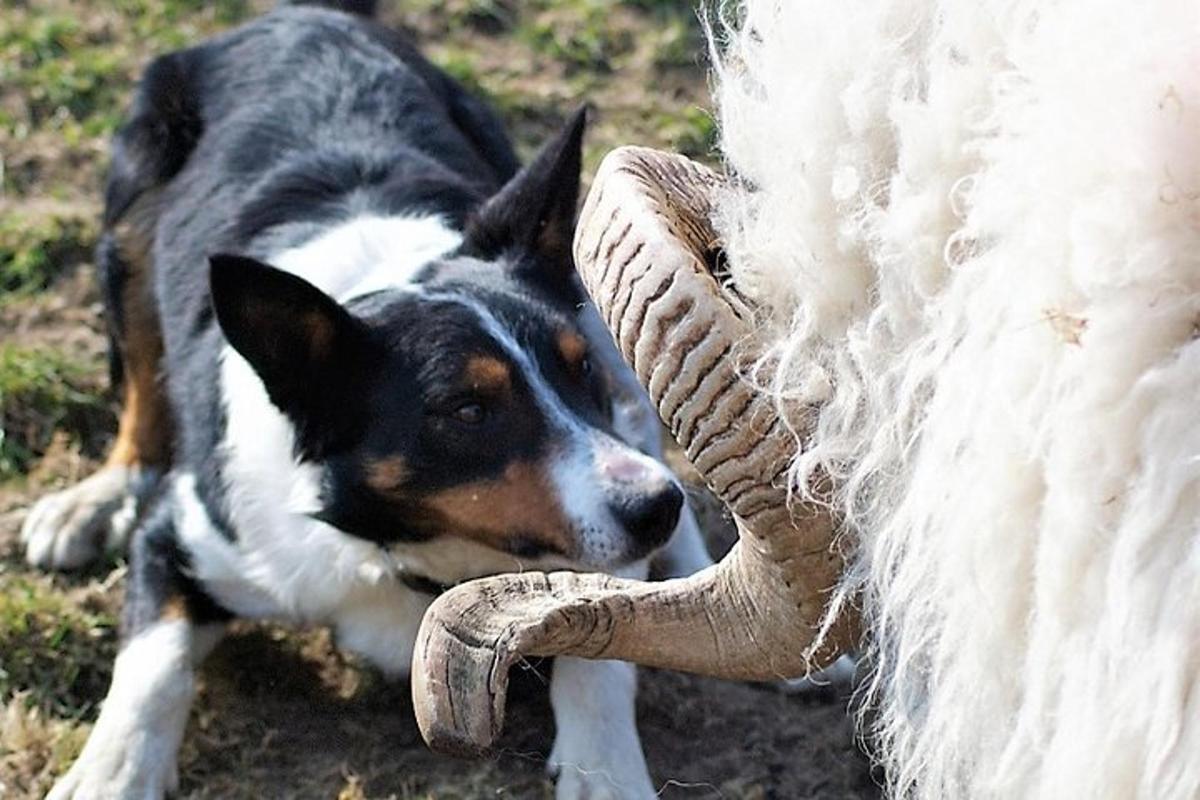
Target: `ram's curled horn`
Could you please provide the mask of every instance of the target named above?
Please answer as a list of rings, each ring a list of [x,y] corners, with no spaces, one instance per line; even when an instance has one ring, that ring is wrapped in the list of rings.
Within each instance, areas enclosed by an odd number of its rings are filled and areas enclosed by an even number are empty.
[[[426,740],[436,749],[467,754],[489,750],[501,730],[509,667],[523,656],[567,655],[628,660],[640,664],[739,679],[789,678],[830,662],[853,639],[857,621],[845,614],[818,638],[826,601],[844,566],[833,545],[834,523],[824,511],[800,505],[789,508],[785,477],[797,440],[778,417],[772,400],[747,385],[737,366],[755,357],[751,311],[714,277],[715,236],[709,222],[711,196],[721,181],[714,173],[681,157],[639,148],[622,148],[606,157],[585,205],[574,245],[580,273],[619,346],[693,464],[734,515],[741,537],[723,562],[690,578],[652,583],[564,572],[498,576],[466,583],[439,598],[424,617],[414,655],[412,687],[417,718]]]

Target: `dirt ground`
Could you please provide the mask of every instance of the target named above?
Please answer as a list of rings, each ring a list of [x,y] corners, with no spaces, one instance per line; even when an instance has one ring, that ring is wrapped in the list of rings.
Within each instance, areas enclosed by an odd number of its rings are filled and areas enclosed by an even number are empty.
[[[18,542],[19,527],[30,501],[90,473],[113,433],[114,416],[105,378],[103,328],[90,262],[107,137],[119,120],[133,78],[148,57],[229,26],[270,4],[235,0],[43,0],[10,2],[0,9],[0,798],[40,798],[80,750],[108,684],[126,565],[119,554],[82,575],[46,575],[25,567]],[[506,735],[496,758],[471,763],[428,752],[414,724],[407,685],[386,683],[377,673],[335,652],[325,631],[288,632],[272,626],[244,624],[207,661],[181,757],[181,796],[189,798],[540,798],[554,795],[543,765],[554,735],[546,687],[551,663],[534,664],[514,677]],[[582,99],[595,105],[597,121],[589,135],[586,169],[617,143],[651,144],[712,159],[713,137],[699,27],[687,4],[657,0],[448,0],[416,0],[382,4],[386,20],[407,29],[438,63],[490,99],[506,119],[526,155]],[[749,685],[643,669],[638,702],[639,727],[652,775],[666,798],[874,798],[879,793],[855,741],[844,698],[833,691],[798,697],[772,685]],[[695,495],[714,553],[729,547],[730,527],[710,498],[698,489]]]

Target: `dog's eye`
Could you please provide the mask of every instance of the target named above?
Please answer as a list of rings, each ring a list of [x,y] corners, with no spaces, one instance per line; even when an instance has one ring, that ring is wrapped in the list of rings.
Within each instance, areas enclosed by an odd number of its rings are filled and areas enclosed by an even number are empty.
[[[474,425],[481,423],[486,415],[483,405],[477,402],[469,401],[459,405],[453,410],[452,415],[455,420],[463,424]]]
[[[585,356],[581,361],[579,365],[579,371],[582,376],[590,376],[592,372],[592,364],[590,358]]]

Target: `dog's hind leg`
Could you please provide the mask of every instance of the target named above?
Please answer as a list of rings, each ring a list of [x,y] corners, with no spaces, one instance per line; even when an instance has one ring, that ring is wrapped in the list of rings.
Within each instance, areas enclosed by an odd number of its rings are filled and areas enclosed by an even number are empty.
[[[148,497],[169,465],[172,436],[168,402],[159,378],[163,346],[153,288],[153,247],[161,191],[186,163],[203,128],[193,83],[204,57],[195,49],[166,55],[152,61],[139,85],[129,117],[115,138],[105,193],[104,232],[97,248],[97,266],[106,309],[114,385],[122,386],[123,402],[117,437],[103,468],[76,486],[41,499],[29,513],[21,530],[29,563],[63,569],[81,567],[99,555],[106,544],[120,546],[135,520],[140,502]]]
[[[171,433],[170,416],[164,389],[158,380],[163,343],[152,293],[152,269],[149,251],[154,214],[152,193],[137,201],[118,225],[105,231],[97,247],[97,265],[106,307],[110,339],[110,362],[114,385],[120,385],[123,399],[117,435],[103,467],[79,484],[41,499],[27,517],[21,531],[28,561],[36,566],[69,569],[85,566],[106,547],[121,548],[137,516],[139,506],[150,493],[169,464]]]
[[[139,86],[129,118],[115,138],[105,194],[104,231],[96,251],[99,278],[106,309],[114,386],[121,386],[123,401],[118,434],[104,467],[80,484],[42,499],[27,516],[22,531],[27,560],[34,565],[64,569],[81,567],[99,555],[106,544],[120,545],[136,518],[138,502],[148,496],[169,464],[171,435],[169,406],[159,376],[163,346],[153,288],[153,247],[161,191],[186,162],[203,127],[191,83],[201,59],[193,50],[161,56],[151,64]]]
[[[188,576],[187,554],[178,545],[171,516],[172,507],[168,497],[158,502],[140,523],[134,537],[123,623],[122,642],[114,667],[111,684],[100,713],[81,755],[48,795],[53,800],[72,798],[160,798],[177,787],[176,759],[195,692],[196,667],[220,639],[230,615],[214,603]]]

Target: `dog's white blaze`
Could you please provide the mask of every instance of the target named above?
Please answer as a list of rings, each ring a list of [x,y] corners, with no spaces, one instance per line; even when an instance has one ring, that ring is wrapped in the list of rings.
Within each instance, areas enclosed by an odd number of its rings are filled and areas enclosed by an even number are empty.
[[[576,315],[576,320],[591,345],[592,357],[606,368],[612,377],[613,428],[618,438],[659,462],[665,462],[662,444],[662,426],[657,412],[633,371],[623,360],[594,304],[587,301]],[[684,577],[712,565],[712,560],[690,503],[685,501],[676,530],[656,558],[666,577]]]
[[[273,266],[303,278],[334,298],[344,300],[378,290],[405,287],[424,266],[459,246],[462,240],[461,232],[454,230],[442,217],[434,215],[385,217],[366,215],[353,218],[330,229],[304,244],[271,255],[268,260]]]
[[[619,438],[660,461],[663,455],[661,425],[657,413],[648,396],[639,383],[636,375],[620,355],[607,328],[594,304],[587,301],[574,318],[591,344],[592,357],[606,369],[612,378],[613,428]]]

